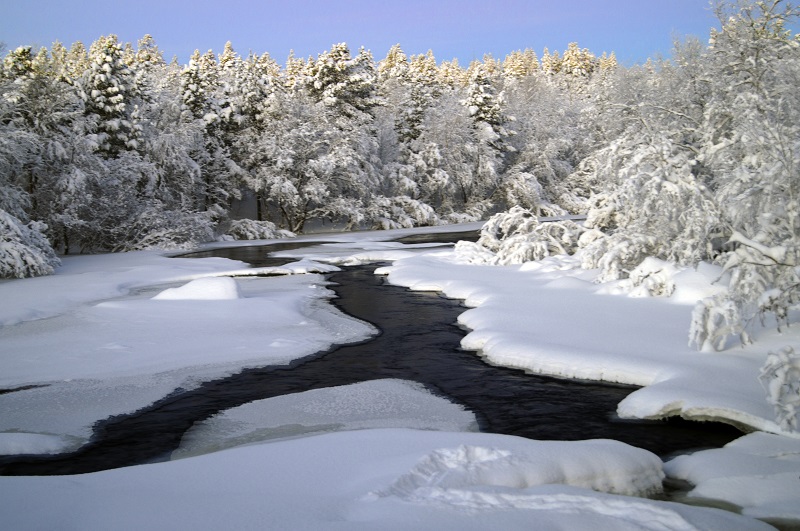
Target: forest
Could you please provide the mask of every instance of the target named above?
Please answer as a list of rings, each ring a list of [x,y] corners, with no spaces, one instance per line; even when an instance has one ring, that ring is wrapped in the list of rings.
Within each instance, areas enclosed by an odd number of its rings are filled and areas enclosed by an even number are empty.
[[[727,292],[697,303],[690,337],[699,349],[719,349],[732,334],[747,343],[747,324],[770,315],[786,326],[800,295],[800,38],[789,29],[799,11],[783,0],[715,4],[721,29],[712,29],[707,42],[694,37],[675,43],[671,56],[632,66],[618,65],[613,53],[598,55],[573,43],[564,51],[513,51],[502,60],[489,56],[463,67],[456,61],[437,62],[433,52],[408,57],[397,44],[379,61],[367,50],[335,44],[314,58],[289,57],[282,66],[267,53],[241,55],[229,41],[221,53],[196,51],[185,66],[168,60],[147,34],[134,46],[108,34],[90,45],[53,43],[50,48],[19,47],[6,53],[0,72],[0,278],[52,274],[61,254],[190,248],[208,240],[280,238],[330,225],[343,229],[394,228],[488,220],[477,245],[488,263],[512,264],[562,253],[577,254],[584,268],[600,268],[603,280],[626,278],[652,295],[670,295],[671,285],[660,272],[668,263],[684,266],[707,262],[724,265]],[[539,223],[540,216],[586,215],[585,222]]]

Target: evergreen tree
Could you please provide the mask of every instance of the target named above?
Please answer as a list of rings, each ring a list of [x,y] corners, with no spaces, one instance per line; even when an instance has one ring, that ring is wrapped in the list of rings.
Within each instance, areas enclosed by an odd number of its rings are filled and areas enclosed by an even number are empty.
[[[115,157],[124,151],[135,150],[139,143],[139,126],[136,122],[136,104],[139,96],[136,92],[134,74],[124,62],[122,49],[115,34],[100,38],[93,43],[90,53],[91,64],[80,80],[80,94],[85,106],[85,113],[95,125],[96,134],[95,139],[98,149],[108,157]]]

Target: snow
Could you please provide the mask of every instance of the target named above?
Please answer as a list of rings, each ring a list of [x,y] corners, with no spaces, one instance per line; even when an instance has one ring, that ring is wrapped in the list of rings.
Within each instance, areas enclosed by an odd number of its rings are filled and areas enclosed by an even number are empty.
[[[35,433],[10,432],[12,433],[0,433],[0,455],[37,454],[56,454],[65,451],[74,445],[74,441],[65,436]]]
[[[665,470],[669,476],[688,481],[697,486],[688,493],[688,499],[713,500],[727,502],[740,508],[743,514],[774,521],[800,520],[800,451],[800,441],[772,434],[757,432],[745,436],[730,443],[723,448],[702,451],[691,455],[680,456],[665,464]]]
[[[719,275],[719,269],[707,265],[696,270],[675,271],[670,276],[677,298],[641,297],[641,290],[631,291],[630,280],[596,284],[597,271],[577,269],[577,257],[556,256],[515,266],[489,266],[468,264],[470,247],[460,247],[460,252],[442,250],[395,261],[393,265],[378,269],[391,283],[417,290],[441,291],[449,297],[461,299],[471,308],[459,316],[459,323],[471,331],[462,341],[463,348],[477,351],[492,363],[552,376],[623,383],[642,386],[619,405],[618,414],[624,418],[656,419],[676,415],[699,420],[714,419],[782,434],[758,378],[767,353],[773,346],[800,340],[799,331],[763,332],[758,342],[749,347],[721,353],[698,353],[689,347],[686,338],[694,301],[719,289],[713,282]]]
[[[237,282],[233,279],[229,277],[219,277],[215,278],[206,278],[194,280],[182,286],[175,288],[169,288],[152,297],[153,300],[227,300],[240,299],[241,295]]]
[[[35,529],[91,530],[160,529],[483,529],[530,529],[533,522],[538,529],[581,529],[610,530],[769,529],[763,522],[723,511],[598,492],[557,481],[625,485],[641,481],[630,475],[645,472],[651,478],[658,474],[657,460],[637,449],[605,441],[568,443],[559,451],[555,442],[549,449],[540,442],[502,435],[391,429],[378,429],[340,432],[240,447],[192,458],[73,476],[0,478],[0,513],[5,528],[18,530]],[[445,466],[450,482],[406,497],[397,487],[399,481],[433,461]],[[537,475],[538,451],[543,450],[563,464],[567,474],[546,485],[525,485],[508,465],[515,460],[525,465],[525,475]],[[572,446],[589,458],[570,464]],[[624,470],[602,465],[608,459],[611,465],[626,463]],[[547,463],[546,470],[557,468]]]
[[[430,502],[470,506],[490,504],[486,495],[474,499],[464,495],[474,487],[488,486],[521,489],[543,485],[571,485],[596,491],[634,496],[645,496],[660,493],[664,476],[660,459],[646,451],[636,449],[626,444],[608,440],[593,440],[573,442],[532,441],[527,451],[513,452],[492,447],[460,445],[456,448],[439,449],[425,456],[411,471],[397,479],[390,487],[375,494],[379,496],[396,496],[409,501]]]
[[[0,453],[61,453],[86,442],[95,421],[143,407],[174,391],[251,366],[282,364],[339,343],[366,339],[375,330],[335,310],[320,272],[337,269],[333,264],[394,261],[379,270],[392,283],[463,299],[469,308],[458,319],[470,331],[461,344],[495,363],[558,376],[644,385],[618,405],[620,417],[657,418],[669,415],[721,420],[777,434],[753,433],[723,448],[680,457],[663,465],[653,454],[613,441],[545,442],[475,432],[473,415],[409,382],[385,380],[273,398],[243,405],[200,423],[187,433],[174,461],[66,477],[0,477],[0,526],[10,529],[270,528],[441,529],[529,528],[532,522],[547,529],[763,529],[757,518],[796,522],[798,440],[780,429],[757,377],[767,352],[800,339],[796,330],[758,330],[754,345],[722,353],[696,353],[685,344],[694,300],[715,293],[718,268],[668,271],[653,261],[642,278],[674,284],[673,297],[635,297],[624,281],[596,284],[597,272],[576,269],[577,258],[557,257],[515,266],[470,265],[467,245],[457,252],[426,244],[408,245],[382,241],[416,232],[404,230],[306,236],[317,246],[281,254],[302,258],[279,268],[250,268],[232,260],[172,258],[155,251],[65,258],[53,276],[0,282],[0,390],[15,390],[0,394]],[[641,498],[657,490],[664,472],[697,486],[688,496],[700,502],[709,498],[743,507],[743,516],[720,510]]]
[[[248,276],[236,279],[219,275],[276,274],[273,269],[244,269],[243,263],[222,259],[168,258],[152,251],[67,258],[54,276],[0,283],[0,321],[6,325],[0,328],[0,388],[37,387],[0,395],[0,432],[56,433],[70,436],[74,447],[89,439],[92,424],[110,415],[127,413],[143,407],[181,387],[188,390],[204,380],[232,374],[246,367],[283,364],[328,348],[332,344],[368,338],[374,331],[370,326],[344,315],[324,301],[332,295],[320,274],[310,274],[264,278]],[[312,264],[306,262],[283,267],[284,274],[312,269]]]
[[[180,448],[173,452],[172,458],[180,458],[207,453],[234,446],[272,439],[300,436],[322,432],[375,428],[403,427],[408,428],[447,431],[477,431],[477,422],[473,414],[443,398],[432,395],[419,383],[400,380],[376,380],[350,385],[321,389],[255,401],[223,412],[194,426],[183,437]]]

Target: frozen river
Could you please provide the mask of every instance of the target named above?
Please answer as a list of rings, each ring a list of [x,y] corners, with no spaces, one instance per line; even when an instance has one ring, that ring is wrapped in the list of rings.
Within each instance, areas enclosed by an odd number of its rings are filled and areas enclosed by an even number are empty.
[[[288,366],[250,369],[229,377],[205,383],[190,391],[179,391],[134,414],[107,419],[96,426],[93,441],[73,454],[47,457],[6,458],[0,467],[3,474],[60,474],[81,473],[167,459],[188,429],[215,413],[257,400],[335,386],[387,378],[417,381],[433,392],[459,404],[475,414],[481,431],[548,440],[616,439],[667,456],[690,449],[722,446],[742,433],[725,424],[689,422],[677,418],[666,421],[629,421],[616,418],[616,405],[633,391],[633,387],[570,381],[531,375],[517,370],[488,365],[474,353],[458,348],[465,331],[455,325],[457,316],[465,309],[457,302],[429,292],[416,292],[385,284],[383,277],[374,275],[374,266],[349,267],[328,276],[338,297],[334,302],[342,311],[373,324],[381,333],[366,342],[342,346],[295,362]],[[197,256],[220,256],[246,261],[257,266],[275,265],[281,261],[268,256],[269,251],[297,247],[296,242],[265,247],[239,247],[205,252]],[[445,242],[453,236],[438,235]]]

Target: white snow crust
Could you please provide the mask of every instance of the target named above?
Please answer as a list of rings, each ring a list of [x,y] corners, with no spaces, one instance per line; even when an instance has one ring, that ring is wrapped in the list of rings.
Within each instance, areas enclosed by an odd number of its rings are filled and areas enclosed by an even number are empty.
[[[666,463],[665,470],[669,476],[688,481],[695,486],[688,495],[692,499],[723,501],[739,507],[743,513],[760,519],[779,521],[800,521],[800,440],[756,431],[730,443],[723,448],[701,451],[690,455],[680,456]]]
[[[670,277],[678,297],[642,297],[643,290],[631,291],[626,281],[602,284],[594,283],[598,271],[577,269],[576,257],[559,256],[515,266],[488,266],[465,263],[470,258],[453,251],[437,251],[396,261],[377,272],[388,275],[389,282],[416,290],[440,291],[450,297],[462,299],[471,308],[459,316],[459,322],[471,331],[462,341],[463,348],[477,351],[492,363],[552,376],[623,383],[644,386],[627,397],[617,408],[622,418],[661,418],[675,414],[692,419],[714,419],[782,434],[757,376],[769,350],[787,342],[800,342],[800,331],[791,329],[780,335],[774,331],[762,330],[755,345],[721,353],[698,353],[687,344],[687,332],[694,301],[720,289],[713,283],[720,271],[708,265],[695,270],[675,271]]]
[[[0,527],[11,529],[197,529],[222,528],[443,529],[530,528],[532,520],[545,529],[766,529],[753,517],[796,523],[796,440],[781,434],[757,377],[767,352],[798,341],[798,331],[757,330],[753,346],[717,354],[693,352],[685,343],[693,301],[713,293],[719,270],[702,264],[698,270],[666,270],[661,263],[650,263],[640,277],[654,282],[642,289],[622,283],[595,284],[596,272],[577,269],[574,259],[557,257],[518,266],[493,267],[468,264],[468,256],[432,246],[379,241],[420,231],[402,230],[306,236],[325,245],[285,254],[303,258],[279,268],[251,268],[232,260],[171,258],[154,251],[66,258],[53,276],[0,282],[0,389],[12,391],[0,394],[0,453],[58,453],[82,445],[95,421],[143,407],[174,391],[251,366],[284,363],[339,343],[367,338],[374,329],[340,313],[326,301],[331,295],[319,273],[336,269],[334,264],[395,261],[381,271],[393,283],[463,299],[469,308],[458,321],[471,330],[462,344],[495,363],[558,376],[644,385],[618,406],[622,417],[657,418],[669,415],[718,419],[780,434],[750,434],[725,448],[678,458],[665,465],[668,475],[694,483],[693,499],[709,498],[741,506],[745,515],[627,496],[652,492],[662,474],[659,461],[646,452],[614,442],[547,443],[465,431],[474,429],[474,417],[404,381],[374,382],[259,401],[221,414],[193,428],[179,453],[212,453],[170,462],[68,477],[0,477]],[[674,285],[670,298],[651,297],[651,288]]]
[[[433,395],[420,384],[408,381],[385,379],[309,391],[255,401],[223,412],[192,427],[183,437],[180,448],[173,452],[173,459],[208,453],[230,447],[272,439],[294,437],[322,432],[362,429],[398,427],[447,431],[477,431],[477,422],[473,414],[445,399]]]
[[[238,285],[235,280],[229,277],[213,277],[194,280],[182,286],[175,288],[169,288],[155,295],[152,299],[157,300],[225,300],[240,299],[241,295]]]
[[[755,530],[771,528],[757,520],[719,510],[603,493],[563,483],[582,476],[585,483],[626,485],[640,480],[629,475],[642,472],[653,478],[661,470],[657,459],[631,447],[599,441],[582,443],[584,459],[570,463],[572,443],[554,443],[546,452],[561,463],[567,476],[553,475],[551,483],[527,486],[513,479],[522,476],[506,466],[508,461],[517,460],[525,465],[524,474],[534,477],[538,465],[552,471],[557,468],[536,457],[543,443],[514,437],[479,433],[459,433],[397,429],[377,429],[340,432],[240,447],[192,458],[75,476],[31,477],[0,477],[0,516],[5,528],[19,530],[44,529],[81,530],[188,529],[294,529],[391,530],[424,529],[451,530],[524,529],[661,530]],[[448,484],[410,498],[392,491],[394,484],[433,456],[439,456],[453,480]],[[436,497],[441,491],[452,497],[456,504]],[[492,455],[504,456],[497,460],[479,460]],[[471,474],[477,466],[483,474]],[[623,470],[612,465],[626,463]]]
[[[309,274],[263,278],[248,276],[236,279],[222,275],[253,274],[261,271],[230,260],[214,258],[196,259],[166,257],[154,252],[135,252],[126,254],[68,257],[55,275],[0,283],[0,388],[36,387],[0,395],[0,434],[14,432],[66,434],[73,447],[88,439],[95,421],[140,409],[179,388],[189,389],[201,381],[238,372],[244,367],[283,364],[328,348],[331,344],[363,339],[374,333],[371,326],[344,315],[324,301],[332,295],[320,274]],[[310,269],[310,262],[302,262],[298,268]]]

